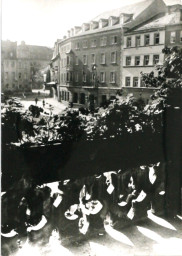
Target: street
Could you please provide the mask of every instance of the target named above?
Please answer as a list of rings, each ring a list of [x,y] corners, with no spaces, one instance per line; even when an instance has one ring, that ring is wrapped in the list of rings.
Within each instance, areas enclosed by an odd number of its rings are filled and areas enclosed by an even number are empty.
[[[36,105],[39,107],[43,108],[46,113],[50,114],[51,111],[54,114],[60,114],[67,106],[62,103],[58,102],[58,100],[48,96],[48,91],[39,90],[33,90],[33,94],[31,96],[24,98],[22,96],[21,101],[21,102],[24,106],[27,110],[28,109],[30,105]],[[38,99],[37,104],[35,102],[35,98],[37,98]],[[43,99],[45,102],[45,107],[43,107]],[[38,95],[38,91],[40,92],[40,95]]]

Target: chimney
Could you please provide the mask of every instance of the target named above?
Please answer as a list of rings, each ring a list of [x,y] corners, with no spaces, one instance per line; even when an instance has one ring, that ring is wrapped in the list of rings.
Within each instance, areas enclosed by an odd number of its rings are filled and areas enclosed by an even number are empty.
[[[68,30],[67,33],[68,39],[70,36],[70,30]]]

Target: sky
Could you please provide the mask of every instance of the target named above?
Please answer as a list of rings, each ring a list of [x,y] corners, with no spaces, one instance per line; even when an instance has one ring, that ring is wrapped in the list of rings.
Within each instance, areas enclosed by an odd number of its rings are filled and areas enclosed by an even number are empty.
[[[24,40],[26,44],[37,45],[42,45],[50,47],[53,47],[56,40],[63,38],[63,36],[67,34],[67,30],[75,26],[81,26],[83,22],[87,22],[103,12],[106,11],[122,7],[123,6],[139,2],[142,0],[72,0],[2,0],[2,39],[5,40],[17,41],[19,43]],[[181,1],[179,0],[165,0],[168,1]]]

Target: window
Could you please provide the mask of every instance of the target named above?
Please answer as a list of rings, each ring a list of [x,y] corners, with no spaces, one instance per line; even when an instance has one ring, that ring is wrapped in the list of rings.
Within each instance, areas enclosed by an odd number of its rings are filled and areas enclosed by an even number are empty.
[[[92,82],[94,82],[96,77],[96,76],[94,72],[92,72],[91,77]]]
[[[130,66],[131,64],[131,56],[127,56],[126,59],[126,66]]]
[[[87,65],[87,55],[83,55],[83,64],[86,65]]]
[[[7,60],[5,63],[6,67],[8,67],[9,66],[9,62]]]
[[[14,85],[13,83],[12,88],[15,88],[15,84]]]
[[[180,31],[180,43],[182,43],[182,31]]]
[[[112,36],[111,39],[111,44],[117,44],[117,36]]]
[[[66,65],[69,66],[70,64],[70,57],[68,55],[66,58]],[[55,70],[56,70],[56,69],[55,68]]]
[[[14,67],[15,66],[15,62],[13,60],[11,63],[11,67]]]
[[[5,72],[5,79],[8,79],[8,72]]]
[[[24,79],[27,79],[27,73],[24,74]]]
[[[66,74],[66,81],[69,82],[70,82],[70,73],[68,71]]]
[[[75,65],[79,65],[78,56],[75,56]]]
[[[75,75],[75,82],[78,82],[78,72],[76,72]]]
[[[22,64],[21,66],[21,62],[19,62],[19,68],[21,68]]]
[[[91,63],[94,64],[95,64],[95,54],[91,54]]]
[[[140,65],[140,56],[136,56],[135,59],[135,65],[138,66]]]
[[[103,83],[105,82],[105,72],[100,72],[100,82]]]
[[[175,43],[176,41],[176,31],[175,33],[174,31],[170,33],[170,43]]]
[[[144,36],[144,45],[147,46],[150,44],[150,35],[148,34]]]
[[[98,40],[95,39],[91,40],[91,47],[96,47],[97,41]]]
[[[80,49],[80,45],[79,42],[76,42],[75,49],[78,49],[76,50]]]
[[[125,86],[130,86],[130,77],[126,77]]]
[[[15,72],[12,72],[12,80],[15,80]]]
[[[159,44],[160,40],[160,34],[159,33],[155,33],[154,36],[154,43],[155,45]]]
[[[88,46],[87,40],[84,40],[83,43],[83,48],[87,48]]]
[[[107,42],[107,37],[102,37],[100,40],[100,46],[106,46]]]
[[[135,39],[135,43],[136,47],[139,47],[140,45],[141,37],[140,36],[136,36]]]
[[[86,77],[87,79],[86,75],[86,74],[87,73],[83,72],[83,82],[86,82]]]
[[[131,47],[131,37],[127,37],[127,47]]]
[[[73,103],[77,103],[78,101],[78,95],[79,94],[75,93],[73,95]]]
[[[9,88],[9,84],[6,84],[6,88],[8,89]]]
[[[13,52],[10,52],[10,57],[13,57]]]
[[[144,65],[149,65],[149,55],[145,55],[144,58]]]
[[[111,63],[116,63],[116,55],[117,53],[116,52],[112,52],[111,55]]]
[[[82,93],[80,95],[80,104],[85,104],[85,95],[86,94]]]
[[[21,83],[19,86],[20,90],[22,87]]]
[[[64,82],[66,82],[66,73],[64,73],[63,76]]]
[[[138,87],[138,77],[133,77],[133,87]]]
[[[106,95],[102,95],[102,103],[106,103],[107,99]]]
[[[105,64],[106,62],[105,53],[101,53],[101,64]]]
[[[110,83],[115,83],[116,76],[115,72],[110,72]]]
[[[140,87],[145,87],[145,84],[141,76],[141,79],[140,82],[141,80]]]
[[[159,61],[159,55],[154,55],[153,58],[153,64],[156,65]]]

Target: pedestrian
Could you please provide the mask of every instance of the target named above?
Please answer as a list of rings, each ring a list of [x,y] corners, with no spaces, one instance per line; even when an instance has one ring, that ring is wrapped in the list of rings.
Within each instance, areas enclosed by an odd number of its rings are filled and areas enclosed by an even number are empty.
[[[42,102],[43,106],[44,108],[45,106],[45,102],[44,98]]]
[[[38,101],[37,97],[36,96],[35,101],[36,106]]]

